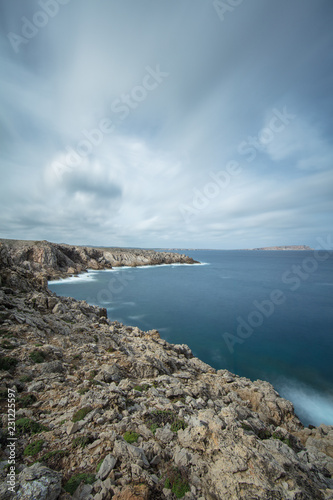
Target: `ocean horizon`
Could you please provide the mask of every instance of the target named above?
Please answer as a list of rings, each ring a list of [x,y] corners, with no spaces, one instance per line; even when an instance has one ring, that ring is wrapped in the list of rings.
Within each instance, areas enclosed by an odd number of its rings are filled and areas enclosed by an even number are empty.
[[[270,382],[282,396],[292,401],[297,415],[304,425],[333,424],[333,375],[332,364],[333,340],[332,336],[333,314],[333,252],[303,251],[189,250],[185,253],[201,263],[197,264],[174,264],[158,266],[123,267],[100,271],[91,270],[77,277],[49,282],[49,289],[59,295],[70,296],[107,309],[109,318],[127,325],[136,326],[143,330],[157,329],[167,342],[189,345],[194,355],[217,369],[227,369],[238,375]]]

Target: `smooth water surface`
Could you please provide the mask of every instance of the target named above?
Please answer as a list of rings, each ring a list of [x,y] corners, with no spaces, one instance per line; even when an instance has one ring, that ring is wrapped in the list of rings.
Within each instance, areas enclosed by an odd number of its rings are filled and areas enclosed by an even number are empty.
[[[298,251],[209,251],[198,250],[185,252],[203,265],[170,265],[133,268],[119,268],[107,271],[92,271],[77,278],[49,283],[49,288],[59,295],[70,296],[107,308],[109,318],[146,330],[156,328],[164,339],[173,343],[185,343],[190,346],[194,354],[217,369],[225,368],[239,375],[271,382],[281,395],[291,400],[294,404],[296,413],[305,425],[333,424],[333,254]]]

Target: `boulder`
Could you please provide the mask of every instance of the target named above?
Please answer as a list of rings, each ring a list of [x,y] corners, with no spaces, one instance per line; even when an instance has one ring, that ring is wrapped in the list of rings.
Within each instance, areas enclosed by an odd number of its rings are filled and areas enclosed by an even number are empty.
[[[16,486],[17,490],[17,500],[57,500],[61,492],[61,486],[62,474],[46,467],[40,463],[36,463],[29,467],[25,467],[18,477]]]

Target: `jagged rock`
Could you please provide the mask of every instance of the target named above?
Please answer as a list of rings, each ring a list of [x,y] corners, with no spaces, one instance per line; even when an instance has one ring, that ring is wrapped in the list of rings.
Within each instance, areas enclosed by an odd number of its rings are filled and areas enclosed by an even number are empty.
[[[185,448],[179,449],[179,446],[178,449],[176,447],[176,451],[173,458],[176,465],[182,467],[187,467],[189,464],[191,460],[192,455],[188,453],[186,449]]]
[[[148,500],[149,496],[149,490],[147,486],[142,484],[138,485],[125,487],[121,492],[116,494],[113,498],[113,500]]]
[[[16,490],[16,496],[17,500],[57,500],[61,491],[61,484],[62,474],[52,470],[38,463],[34,463],[31,467],[26,467],[19,475],[17,479]]]
[[[170,443],[175,436],[175,434],[171,431],[169,423],[162,428],[157,429],[155,434],[156,438],[157,439],[163,443],[166,444]]]
[[[117,460],[110,454],[105,457],[97,475],[97,478],[99,478],[102,480],[106,479],[109,474],[114,467],[115,467]]]
[[[89,500],[95,498],[92,496],[92,492],[93,488],[92,485],[86,484],[82,481],[81,483],[76,490],[72,496],[73,500]]]
[[[115,382],[119,382],[123,377],[123,371],[115,364],[110,365],[106,364],[101,366],[99,374],[95,377],[96,380],[103,381],[107,383]]]
[[[64,368],[62,363],[59,361],[52,361],[50,362],[44,363],[41,365],[41,369],[43,374],[52,373],[62,373],[64,372]]]

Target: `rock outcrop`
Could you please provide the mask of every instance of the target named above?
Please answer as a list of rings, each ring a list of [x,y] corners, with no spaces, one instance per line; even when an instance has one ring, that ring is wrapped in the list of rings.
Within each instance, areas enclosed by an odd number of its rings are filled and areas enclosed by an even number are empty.
[[[100,270],[114,267],[127,266],[134,267],[138,266],[168,264],[177,263],[183,263],[192,264],[196,262],[193,259],[185,255],[171,252],[158,252],[153,250],[110,248],[98,248],[78,246],[73,246],[65,244],[57,244],[44,241],[37,241],[5,240],[0,238],[0,252],[3,247],[13,264],[49,280],[67,276],[84,272],[88,269]]]
[[[327,500],[333,498],[333,426],[305,429],[294,413],[292,404],[279,396],[269,383],[239,377],[225,370],[216,370],[194,357],[188,346],[168,344],[156,330],[145,332],[134,326],[126,326],[107,318],[106,310],[70,298],[60,297],[49,291],[40,278],[42,271],[15,264],[15,255],[3,245],[0,254],[0,336],[0,401],[2,413],[0,440],[2,449],[0,499],[46,499],[136,500],[185,498],[189,500],[268,500]],[[15,453],[16,478],[14,493],[9,489],[10,473],[8,458],[13,453],[8,446],[12,424],[7,407],[8,389],[16,398]]]

